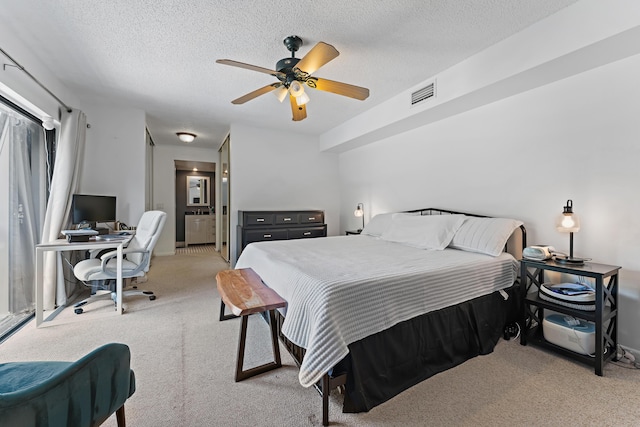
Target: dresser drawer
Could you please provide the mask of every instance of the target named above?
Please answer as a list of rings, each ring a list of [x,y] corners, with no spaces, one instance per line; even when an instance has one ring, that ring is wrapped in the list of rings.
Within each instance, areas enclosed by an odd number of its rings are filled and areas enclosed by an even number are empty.
[[[244,216],[244,227],[251,226],[273,225],[275,216],[273,213],[245,213]]]
[[[322,212],[303,212],[299,214],[299,223],[302,224],[313,224],[315,223],[320,224],[324,223],[324,216]]]
[[[319,227],[304,227],[292,229],[288,229],[288,235],[289,239],[309,238],[320,237],[326,237],[326,226],[321,226]]]
[[[250,243],[263,241],[284,240],[288,239],[288,233],[286,229],[276,229],[272,230],[266,229],[264,230],[245,230],[245,236],[244,243],[245,245]]]
[[[285,225],[294,224],[294,225],[298,224],[298,219],[299,215],[296,213],[286,213],[282,214],[276,214],[275,217],[275,224],[278,225]]]

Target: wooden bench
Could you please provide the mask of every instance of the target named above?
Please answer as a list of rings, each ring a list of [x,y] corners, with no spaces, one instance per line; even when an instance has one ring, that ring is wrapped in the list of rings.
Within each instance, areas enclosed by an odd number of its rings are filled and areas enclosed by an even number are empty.
[[[251,268],[246,269],[226,270],[219,272],[216,276],[217,288],[221,297],[221,306],[220,317],[221,321],[236,317],[241,317],[241,327],[235,378],[235,382],[281,367],[281,362],[275,316],[275,309],[285,307],[287,303],[272,289],[266,286],[258,275]],[[247,370],[243,370],[246,336],[248,318],[249,314],[268,312],[274,361]],[[234,315],[224,315],[225,305],[229,307]]]

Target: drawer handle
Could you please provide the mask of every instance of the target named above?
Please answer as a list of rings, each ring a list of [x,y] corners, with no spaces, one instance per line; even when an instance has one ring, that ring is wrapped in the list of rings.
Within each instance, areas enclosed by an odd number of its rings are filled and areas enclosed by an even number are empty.
[[[291,218],[285,218],[282,220],[287,221],[291,221]]]
[[[264,234],[263,237],[266,238],[270,238],[273,236],[270,234]]]
[[[304,232],[303,235],[307,236],[313,234],[310,232]]]
[[[263,218],[258,218],[257,217],[256,222],[263,222],[266,220]]]
[[[310,217],[309,216],[308,220],[312,221],[317,219],[314,217]]]

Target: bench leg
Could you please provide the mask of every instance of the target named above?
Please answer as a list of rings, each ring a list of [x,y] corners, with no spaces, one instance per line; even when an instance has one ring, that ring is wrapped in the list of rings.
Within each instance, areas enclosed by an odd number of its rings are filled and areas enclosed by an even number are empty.
[[[269,321],[271,333],[274,361],[247,370],[243,370],[244,357],[245,353],[246,335],[248,320],[248,316],[242,316],[241,323],[240,337],[238,349],[238,353],[236,369],[235,381],[238,382],[253,376],[281,367],[281,362],[279,346],[275,321],[275,314],[273,310],[269,310]]]
[[[229,320],[230,319],[236,318],[239,316],[235,316],[234,314],[225,314],[225,307],[226,307],[223,300],[221,298],[221,303],[219,317],[219,321]]]

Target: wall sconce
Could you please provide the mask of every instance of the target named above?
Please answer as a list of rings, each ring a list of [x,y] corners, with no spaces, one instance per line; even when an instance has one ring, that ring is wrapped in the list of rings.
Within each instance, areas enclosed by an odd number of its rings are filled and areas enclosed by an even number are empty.
[[[354,216],[357,217],[361,217],[362,219],[362,228],[358,229],[359,233],[360,232],[363,230],[364,226],[364,216],[363,203],[358,203],[357,206],[356,210],[354,212]]]
[[[577,215],[573,211],[572,200],[567,200],[567,204],[563,207],[563,213],[559,215],[556,221],[556,229],[560,232],[568,232],[570,236],[570,251],[568,257],[560,257],[556,256],[555,260],[559,263],[564,264],[580,265],[584,264],[585,259],[581,258],[574,258],[573,253],[573,233],[580,230],[580,221]]]
[[[181,141],[185,143],[189,143],[193,142],[196,137],[196,135],[192,133],[182,132],[175,133]]]

